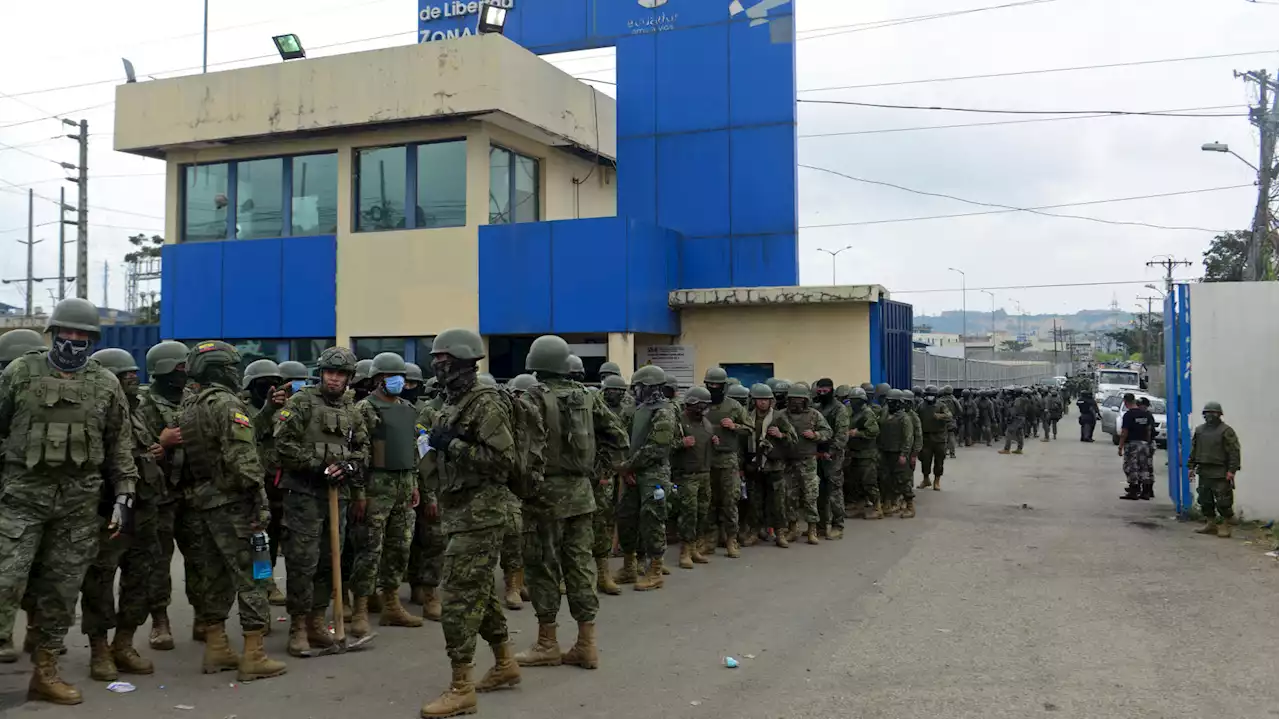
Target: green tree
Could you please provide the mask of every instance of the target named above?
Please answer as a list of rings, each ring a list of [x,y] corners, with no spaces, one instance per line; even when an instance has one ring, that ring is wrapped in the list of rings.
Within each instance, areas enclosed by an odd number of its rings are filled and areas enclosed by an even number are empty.
[[[1226,282],[1243,281],[1247,254],[1247,248],[1252,235],[1251,230],[1240,230],[1222,234],[1215,237],[1203,254],[1204,282]],[[1277,236],[1273,226],[1264,240],[1262,250],[1265,269],[1264,279],[1275,279],[1276,275],[1275,265]]]
[[[135,270],[147,259],[159,259],[164,241],[160,235],[153,235],[149,237],[144,234],[138,234],[128,238],[129,243],[136,249],[124,255],[125,262],[134,265]],[[154,295],[148,300],[145,295],[140,299],[135,317],[138,324],[158,324],[160,311],[159,300]]]
[[[1006,340],[1001,343],[1001,350],[1012,352],[1020,352],[1031,347],[1031,343],[1027,342],[1023,342],[1016,340]]]

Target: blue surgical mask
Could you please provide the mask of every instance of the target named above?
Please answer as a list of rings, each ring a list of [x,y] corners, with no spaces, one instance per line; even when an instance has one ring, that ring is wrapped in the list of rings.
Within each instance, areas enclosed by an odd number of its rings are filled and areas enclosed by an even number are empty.
[[[307,382],[304,380],[295,380],[291,382],[291,389],[292,393],[297,393],[307,386]]]
[[[389,395],[396,396],[402,392],[405,386],[405,377],[398,375],[393,375],[385,378],[384,383],[386,391]]]

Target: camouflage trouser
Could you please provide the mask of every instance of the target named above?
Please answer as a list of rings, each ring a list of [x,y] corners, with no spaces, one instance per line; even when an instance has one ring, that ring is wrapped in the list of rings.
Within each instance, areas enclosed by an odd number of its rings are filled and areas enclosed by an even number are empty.
[[[286,565],[287,582],[286,591],[288,613],[295,616],[325,610],[332,598],[331,554],[329,536],[329,512],[327,496],[317,496],[295,491],[286,491],[283,501],[284,510],[282,539]],[[339,499],[339,542],[343,543],[346,532],[347,500]]]
[[[678,534],[682,542],[691,543],[701,538],[714,541],[715,531],[710,519],[712,500],[712,475],[704,473],[697,474],[673,474],[674,495],[672,509],[676,511]]]
[[[62,647],[64,638],[74,619],[76,602],[86,573],[98,551],[98,535],[102,521],[97,512],[97,491],[77,503],[55,501],[35,505],[13,495],[5,496],[0,503],[0,616],[11,623],[20,605],[28,612],[28,622],[38,633],[36,640],[40,648],[56,650]]]
[[[761,471],[751,464],[746,470],[748,485],[748,497],[751,508],[751,518],[748,527],[755,532],[769,528],[785,528],[787,521],[787,485],[785,475],[782,470]]]
[[[882,504],[890,506],[899,499],[914,499],[914,489],[912,484],[913,474],[909,463],[905,464],[899,464],[900,455],[892,452],[881,452],[879,459],[877,476]],[[905,474],[905,482],[901,481]]]
[[[593,532],[592,528],[593,512],[563,519],[538,519],[535,523],[535,542],[526,543],[525,569],[531,601],[540,624],[554,624],[561,604],[560,585],[563,581],[571,615],[577,622],[594,622],[598,609],[598,598],[596,594],[597,575],[592,553]]]
[[[595,558],[607,558],[611,554],[614,532],[616,524],[615,519],[618,479],[615,474],[605,473],[597,476],[593,487],[594,497],[597,508],[593,515],[593,542],[592,553]]]
[[[636,485],[630,485],[624,482],[616,513],[619,543],[624,553],[659,559],[665,553],[667,506],[666,499],[655,499],[655,490],[660,487],[665,495],[669,495],[671,490],[669,469],[664,467],[658,470],[639,473],[635,476]]]
[[[246,499],[212,509],[192,511],[200,531],[199,543],[201,555],[195,559],[200,562],[206,583],[206,596],[197,619],[205,624],[221,623],[226,621],[233,603],[237,603],[240,625],[244,631],[260,631],[266,627],[271,618],[264,581],[254,581],[251,539],[257,515],[256,499]]]
[[[171,602],[172,588],[171,566],[177,539],[177,523],[183,500],[179,498],[175,497],[155,505],[155,540],[156,562],[147,581],[148,609],[153,612],[166,611]],[[185,582],[189,586],[193,579],[193,568],[187,558],[187,552],[183,551]],[[190,591],[186,593],[190,601]]]
[[[878,479],[878,464],[877,459],[874,455],[869,457],[854,457],[845,476],[846,497],[852,502],[870,505],[880,501],[880,495]]]
[[[1233,517],[1233,503],[1234,489],[1231,482],[1224,477],[1208,477],[1200,476],[1198,480],[1197,493],[1198,504],[1207,520],[1212,521],[1219,519],[1227,520]]]
[[[1024,427],[1025,420],[1021,417],[1014,417],[1009,421],[1008,428],[1005,438],[1004,450],[1008,450],[1016,439],[1017,447],[1021,451],[1024,447]]]
[[[736,536],[739,530],[739,502],[741,498],[742,480],[738,465],[735,463],[719,466],[712,465],[708,482],[710,489],[708,511],[704,522],[700,514],[699,525],[701,536],[714,547],[718,537],[717,526],[726,538]]]
[[[350,527],[353,555],[350,585],[356,597],[366,597],[374,595],[378,589],[397,591],[404,578],[413,537],[416,513],[411,505],[413,488],[416,480],[409,472],[397,473],[375,470],[371,474],[366,492],[367,503],[363,522],[351,522]]]
[[[787,482],[787,522],[796,522],[803,521],[816,525],[819,519],[818,512],[818,495],[819,485],[816,456],[787,460],[785,471]]]
[[[979,434],[981,441],[985,442],[986,446],[991,446],[993,438],[993,429],[992,424],[988,421],[982,421],[979,425],[980,430]]]
[[[166,545],[162,537],[162,547],[166,547],[166,570],[171,566],[174,544],[182,554],[185,580],[184,592],[189,604],[194,608],[199,606],[207,592],[206,580],[203,574],[203,569],[197,558],[201,555],[200,546],[201,540],[199,526],[196,521],[194,511],[188,508],[184,499],[172,504],[172,540]],[[162,597],[164,604],[158,604],[157,594],[152,594],[152,611],[167,609],[171,601],[171,581],[165,571],[166,576],[162,586],[157,582],[152,585],[152,592],[163,592]],[[165,527],[159,527],[157,532],[165,532]],[[163,507],[161,517],[163,522]]]
[[[1039,433],[1042,422],[1041,417],[1038,415],[1026,417],[1026,426],[1029,426],[1031,436],[1037,438],[1039,437]],[[1027,434],[1027,429],[1024,426],[1023,433]]]
[[[104,637],[117,626],[115,595],[115,576],[122,557],[132,542],[132,537],[123,535],[111,540],[111,532],[107,530],[107,520],[100,518],[96,556],[86,571],[81,587],[82,632],[91,637]]]
[[[448,655],[454,666],[471,665],[474,661],[477,634],[491,645],[502,644],[508,640],[507,624],[494,584],[494,575],[507,526],[495,527],[449,534],[444,555],[442,578],[443,593],[441,621]]]
[[[420,513],[416,519],[413,539],[410,551],[407,573],[409,582],[414,586],[438,587],[440,583],[441,564],[445,547],[445,539],[439,519],[429,520]]]
[[[525,551],[523,514],[520,506],[516,505],[511,508],[509,520],[503,540],[500,556],[500,565],[504,575],[510,576],[525,569],[524,556]]]
[[[845,503],[844,488],[845,484],[844,469],[844,452],[831,452],[831,459],[818,459],[819,486],[818,503],[819,523],[824,526],[843,529],[845,517]]]
[[[1142,487],[1151,487],[1154,483],[1152,467],[1152,458],[1149,443],[1140,441],[1127,441],[1123,450],[1123,468],[1130,490],[1135,492]]]
[[[119,562],[120,578],[116,621],[118,627],[135,628],[145,623],[151,607],[152,588],[156,583],[154,575],[162,572],[161,564],[166,560],[158,537],[159,507],[151,501],[139,500],[136,505],[134,519],[134,533]],[[164,571],[164,577],[167,583],[168,572]]]
[[[932,438],[926,437],[923,443],[919,458],[919,464],[924,478],[928,478],[932,472],[933,476],[941,477],[944,473],[944,465],[946,454],[946,443],[940,438]]]

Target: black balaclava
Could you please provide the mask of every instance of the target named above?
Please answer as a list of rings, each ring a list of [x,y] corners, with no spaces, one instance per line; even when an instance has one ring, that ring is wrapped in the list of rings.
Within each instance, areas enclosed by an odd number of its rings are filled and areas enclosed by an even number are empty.
[[[116,375],[124,393],[131,406],[136,404],[140,383],[139,379],[136,372],[124,372]]]
[[[637,404],[647,404],[660,402],[666,398],[664,385],[646,385],[640,384],[635,387],[634,394]]]
[[[829,378],[822,378],[815,383],[815,390],[827,389],[827,392],[816,392],[818,402],[823,405],[829,405],[834,399],[834,382]]]
[[[475,384],[478,371],[477,364],[473,361],[459,359],[447,354],[442,354],[432,360],[432,368],[439,383],[449,396],[457,396],[468,390]]]
[[[254,408],[260,409],[265,405],[268,398],[275,388],[272,378],[260,378],[252,381],[249,387],[249,394],[250,402]]]
[[[706,383],[705,387],[711,395],[711,400],[713,404],[718,404],[724,401],[726,390],[726,385],[723,383]]]
[[[93,352],[95,339],[77,340],[66,339],[58,335],[55,328],[51,347],[47,355],[47,360],[52,368],[64,372],[76,372],[84,368]]]
[[[233,390],[241,385],[242,371],[238,365],[226,365],[220,364],[206,367],[200,377],[194,377],[195,381],[204,387],[212,384],[218,384]]]
[[[156,376],[152,385],[161,396],[174,403],[180,402],[189,377],[185,370],[175,370],[168,373]]]
[[[421,397],[423,392],[423,387],[422,383],[413,383],[412,387],[408,381],[399,396],[407,401],[411,404],[415,404]]]

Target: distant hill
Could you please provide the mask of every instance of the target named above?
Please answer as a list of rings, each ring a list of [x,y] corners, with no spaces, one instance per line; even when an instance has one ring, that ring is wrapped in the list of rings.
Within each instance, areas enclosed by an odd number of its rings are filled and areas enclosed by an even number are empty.
[[[1097,310],[1083,310],[1071,315],[1024,315],[1010,314],[1002,309],[994,312],[995,331],[1016,334],[1022,326],[1028,335],[1050,337],[1055,318],[1060,328],[1082,332],[1107,331],[1119,326],[1125,326],[1134,318],[1131,312],[1113,312],[1107,309]],[[989,312],[971,311],[967,312],[967,324],[964,314],[958,310],[951,310],[936,316],[919,315],[914,318],[915,328],[922,329],[926,326],[934,333],[959,334],[966,324],[970,335],[990,333],[993,315]]]

